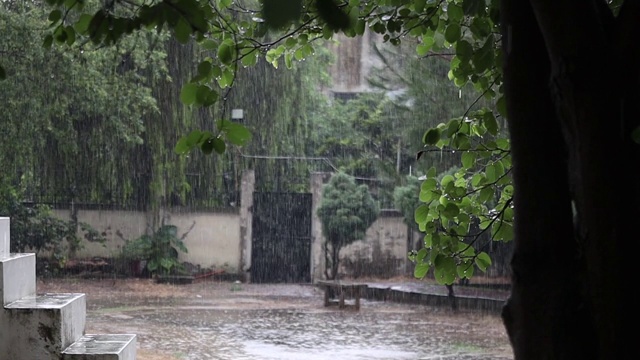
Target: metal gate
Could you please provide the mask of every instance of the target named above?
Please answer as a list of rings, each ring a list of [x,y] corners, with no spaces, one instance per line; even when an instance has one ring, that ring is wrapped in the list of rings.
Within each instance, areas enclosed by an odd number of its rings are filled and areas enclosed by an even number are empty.
[[[251,281],[255,283],[310,283],[311,220],[312,195],[308,193],[253,192],[253,201],[252,238],[251,263]]]

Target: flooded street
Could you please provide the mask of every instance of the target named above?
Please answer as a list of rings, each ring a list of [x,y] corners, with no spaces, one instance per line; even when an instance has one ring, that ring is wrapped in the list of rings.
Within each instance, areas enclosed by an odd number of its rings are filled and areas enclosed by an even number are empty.
[[[275,360],[302,359],[306,360],[415,359],[487,360],[512,358],[505,332],[497,315],[469,312],[451,313],[448,309],[364,300],[360,311],[324,308],[321,291],[309,285],[265,285],[222,283],[204,283],[178,286],[138,283],[133,286],[102,281],[98,284],[74,283],[41,285],[76,291],[84,287],[88,303],[87,333],[138,333],[138,360],[271,359]]]

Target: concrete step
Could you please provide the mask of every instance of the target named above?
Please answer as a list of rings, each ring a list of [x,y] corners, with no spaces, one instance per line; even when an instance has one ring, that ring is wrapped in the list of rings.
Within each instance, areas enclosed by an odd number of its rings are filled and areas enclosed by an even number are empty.
[[[3,306],[23,298],[36,295],[36,259],[35,254],[31,253],[27,254],[22,254],[12,253],[0,257],[0,298]]]
[[[7,349],[8,353],[2,354],[8,359],[36,359],[40,360],[59,359],[62,351],[84,335],[86,316],[86,301],[85,294],[69,293],[61,293],[59,294],[47,294],[26,297],[7,304],[2,315],[0,331],[0,349]]]
[[[136,335],[130,334],[87,334],[69,346],[62,353],[62,360],[136,360]]]

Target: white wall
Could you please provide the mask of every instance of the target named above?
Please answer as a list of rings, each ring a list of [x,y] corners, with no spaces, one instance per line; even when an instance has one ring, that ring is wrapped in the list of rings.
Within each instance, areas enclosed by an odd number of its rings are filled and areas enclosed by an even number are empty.
[[[233,273],[237,270],[240,259],[240,248],[239,244],[240,232],[239,217],[238,213],[212,212],[164,212],[165,222],[178,227],[178,237],[193,227],[184,240],[189,253],[180,253],[180,260],[189,262],[205,268],[209,267],[222,268]],[[144,234],[148,226],[147,213],[140,211],[108,210],[78,210],[77,216],[79,222],[88,223],[97,231],[106,233],[107,242],[103,244],[83,241],[83,248],[75,255],[79,258],[104,257],[113,257],[119,255],[126,239],[133,240]],[[70,219],[70,210],[54,210],[56,216],[66,220]]]

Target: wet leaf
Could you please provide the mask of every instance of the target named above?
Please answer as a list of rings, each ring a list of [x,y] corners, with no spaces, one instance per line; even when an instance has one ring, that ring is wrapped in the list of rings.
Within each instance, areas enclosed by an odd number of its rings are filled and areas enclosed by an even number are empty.
[[[425,133],[423,137],[423,143],[427,145],[434,145],[440,140],[441,132],[439,129],[435,128],[431,128],[426,132]]]
[[[183,87],[180,94],[180,100],[186,105],[191,105],[195,103],[196,101],[196,97],[198,89],[198,85],[193,83],[188,83],[183,86]]]
[[[265,22],[269,27],[278,29],[286,26],[299,19],[302,8],[302,0],[263,0],[262,12]]]
[[[225,122],[224,131],[227,139],[231,143],[235,145],[241,146],[246,144],[251,138],[251,133],[247,128],[242,125],[235,123],[229,122]]]
[[[415,222],[419,224],[424,223],[427,221],[427,216],[429,212],[429,208],[426,205],[422,204],[415,210],[414,217]]]
[[[419,263],[414,269],[414,277],[420,279],[424,278],[427,274],[430,268],[429,264],[425,263]]]
[[[485,252],[480,252],[475,259],[475,263],[478,268],[482,271],[485,272],[488,267],[490,266],[492,262],[490,256]]]

